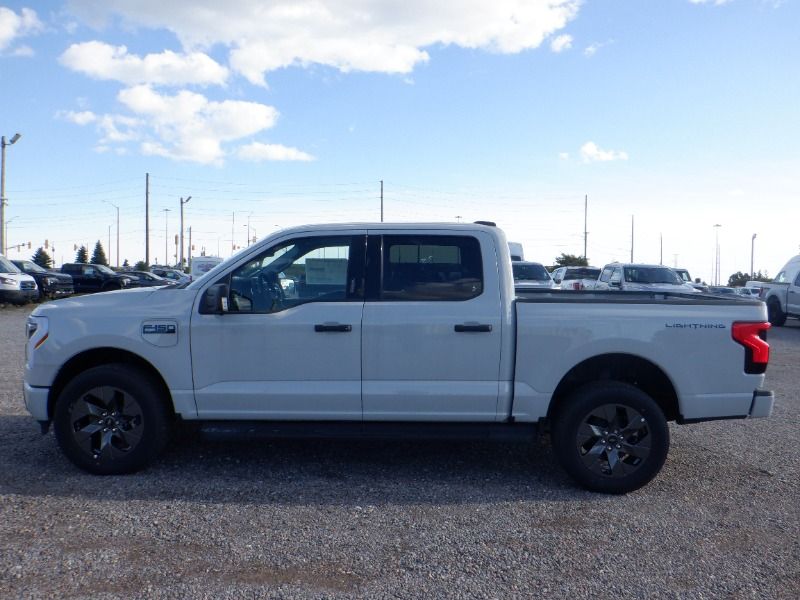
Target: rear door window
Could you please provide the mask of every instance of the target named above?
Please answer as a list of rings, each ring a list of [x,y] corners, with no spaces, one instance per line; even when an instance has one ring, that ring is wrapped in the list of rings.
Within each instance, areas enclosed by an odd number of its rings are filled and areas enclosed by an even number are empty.
[[[483,274],[480,244],[476,238],[468,236],[431,236],[392,235],[384,237],[383,251],[381,299],[393,301],[462,301],[478,297],[483,292]]]

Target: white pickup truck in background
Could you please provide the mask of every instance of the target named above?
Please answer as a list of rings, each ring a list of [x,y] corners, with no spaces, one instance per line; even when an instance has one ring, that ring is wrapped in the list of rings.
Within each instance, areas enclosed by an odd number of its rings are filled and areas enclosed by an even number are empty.
[[[755,281],[747,281],[747,287],[760,289],[759,298],[766,302],[769,322],[776,326],[784,326],[787,317],[800,318],[800,254],[790,259],[779,272],[772,282],[767,283]]]
[[[549,430],[556,458],[581,485],[596,491],[623,493],[645,485],[660,471],[669,449],[669,421],[688,423],[706,420],[770,416],[773,392],[761,389],[769,357],[765,303],[756,300],[703,297],[699,294],[539,291],[516,297],[509,249],[503,232],[490,224],[379,224],[303,226],[278,232],[245,249],[190,284],[165,288],[143,288],[64,300],[38,307],[28,319],[24,392],[27,408],[46,432],[52,421],[59,446],[76,465],[95,474],[118,474],[142,469],[164,450],[176,421],[196,421],[209,430],[262,432],[269,435],[397,435],[532,439],[538,430]]]

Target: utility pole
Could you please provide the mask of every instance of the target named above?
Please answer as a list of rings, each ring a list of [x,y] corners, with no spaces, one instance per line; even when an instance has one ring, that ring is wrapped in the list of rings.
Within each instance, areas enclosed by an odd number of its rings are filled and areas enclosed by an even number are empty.
[[[106,200],[102,201],[110,205],[116,209],[116,266],[118,269],[120,265],[119,254],[119,241],[120,237],[119,222],[119,208],[117,205]],[[110,258],[111,247],[111,243],[109,239],[109,256]]]
[[[149,173],[146,173],[146,185],[145,196],[146,204],[145,227],[145,262],[149,268],[150,263],[149,240]]]
[[[631,220],[631,247],[630,262],[633,263],[634,261],[634,215],[632,215]]]
[[[587,222],[588,216],[588,195],[589,194],[585,195],[584,228],[584,255],[583,255],[585,262],[587,259],[587,241],[588,235],[587,226],[588,220]]]
[[[170,212],[170,208],[166,208],[162,210],[165,214],[165,252],[164,256],[165,266],[168,262],[168,212]]]
[[[751,270],[750,268],[751,278],[754,279],[755,278],[754,263],[754,241],[758,235],[755,233],[752,234],[751,243]]]
[[[721,228],[721,224],[714,224],[715,234],[715,269],[714,284],[719,286],[720,276],[720,258],[719,235],[719,229]]]
[[[180,265],[180,269],[183,270],[184,266],[184,211],[183,206],[191,200],[192,196],[189,196],[184,200],[181,196],[180,201]]]
[[[383,186],[383,180],[380,180],[380,192],[381,214],[381,222],[384,222],[384,207]]]
[[[0,249],[5,255],[7,252],[7,241],[5,231],[5,207],[7,203],[7,199],[5,193],[5,167],[6,147],[15,144],[20,138],[22,134],[16,133],[8,142],[4,135],[0,140],[2,158],[0,160]]]

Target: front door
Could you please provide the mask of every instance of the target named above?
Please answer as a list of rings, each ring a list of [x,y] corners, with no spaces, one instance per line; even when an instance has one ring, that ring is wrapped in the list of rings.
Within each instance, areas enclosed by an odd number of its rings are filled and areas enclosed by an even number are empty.
[[[492,240],[487,234],[465,234],[446,230],[428,235],[412,235],[388,231],[376,239],[370,234],[368,298],[364,309],[363,332],[363,399],[365,420],[423,421],[494,421],[497,417],[502,315],[497,259]]]
[[[193,314],[191,343],[195,394],[199,417],[205,419],[361,420],[362,416],[361,393],[361,327],[363,304],[365,232],[348,232],[293,236],[244,261],[221,278],[209,283],[229,284],[228,312],[222,315],[199,314],[196,306]]]

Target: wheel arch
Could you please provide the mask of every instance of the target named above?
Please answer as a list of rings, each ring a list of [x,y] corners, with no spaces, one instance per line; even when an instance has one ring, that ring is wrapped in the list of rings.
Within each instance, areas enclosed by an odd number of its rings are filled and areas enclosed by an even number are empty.
[[[53,419],[55,403],[63,390],[72,379],[79,374],[89,369],[100,366],[118,363],[134,366],[147,373],[161,390],[170,410],[174,413],[174,406],[169,388],[159,371],[148,361],[142,357],[130,351],[112,347],[102,347],[84,351],[73,356],[60,368],[50,388],[48,399],[48,418]]]
[[[568,397],[581,386],[598,381],[618,381],[631,384],[646,393],[658,403],[668,421],[675,421],[681,418],[678,396],[674,385],[664,370],[651,361],[640,356],[623,353],[608,353],[589,358],[576,365],[562,377],[553,394],[548,411],[548,418],[551,418]]]

